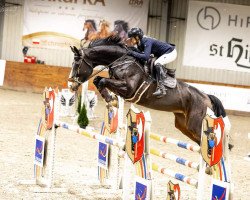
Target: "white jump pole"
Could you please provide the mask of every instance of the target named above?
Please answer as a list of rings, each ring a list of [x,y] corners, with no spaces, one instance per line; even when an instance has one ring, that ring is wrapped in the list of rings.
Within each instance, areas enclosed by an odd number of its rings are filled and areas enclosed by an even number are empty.
[[[4,78],[5,74],[6,60],[0,60],[0,86],[3,86]]]
[[[88,85],[88,81],[87,81],[82,84],[81,99],[81,106],[84,104],[86,108],[88,107],[87,102],[88,104],[87,97]]]

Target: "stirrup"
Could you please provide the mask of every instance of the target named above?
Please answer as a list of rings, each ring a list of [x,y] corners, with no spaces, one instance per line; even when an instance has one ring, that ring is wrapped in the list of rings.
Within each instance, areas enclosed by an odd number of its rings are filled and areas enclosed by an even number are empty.
[[[157,87],[157,89],[153,94],[153,96],[157,96],[155,97],[160,98],[166,94],[166,92],[163,88],[162,90],[162,87]]]
[[[177,82],[176,78],[175,78],[168,76],[163,82],[164,85],[170,88],[175,88],[177,83]]]

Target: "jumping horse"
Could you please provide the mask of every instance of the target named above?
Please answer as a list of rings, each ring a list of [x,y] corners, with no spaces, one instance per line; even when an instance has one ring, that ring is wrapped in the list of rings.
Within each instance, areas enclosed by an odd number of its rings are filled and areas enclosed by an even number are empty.
[[[211,108],[214,112],[216,116],[226,116],[225,110],[220,100],[215,96],[206,94],[194,87],[178,79],[176,88],[172,89],[167,89],[166,95],[161,98],[158,98],[152,95],[157,86],[155,81],[150,74],[145,72],[144,67],[141,63],[134,58],[128,55],[128,48],[122,43],[120,38],[115,36],[93,41],[88,48],[79,50],[75,47],[71,48],[74,54],[74,61],[69,79],[72,83],[71,88],[73,91],[77,91],[80,85],[84,82],[95,76],[93,83],[96,87],[104,99],[108,102],[112,101],[112,97],[109,92],[110,91],[122,97],[127,101],[156,110],[171,112],[175,115],[175,126],[185,135],[200,145],[201,136],[202,121],[206,114],[207,107]],[[100,71],[94,72],[94,68],[99,65],[102,65],[109,70],[109,78],[96,76]]]

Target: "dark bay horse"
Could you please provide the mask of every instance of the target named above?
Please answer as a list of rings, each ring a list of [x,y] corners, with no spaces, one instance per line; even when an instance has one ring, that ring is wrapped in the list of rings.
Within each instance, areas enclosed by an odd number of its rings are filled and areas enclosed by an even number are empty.
[[[75,47],[71,49],[75,55],[71,74],[68,80],[73,82],[71,88],[72,90],[76,91],[81,84],[97,74],[93,73],[95,67],[99,65],[105,65],[109,72],[109,78],[107,78],[96,76],[94,80],[95,85],[102,96],[109,103],[112,99],[108,91],[110,91],[122,97],[126,100],[149,108],[161,111],[173,112],[175,116],[175,126],[184,134],[200,145],[202,122],[208,107],[214,111],[216,116],[226,116],[224,108],[220,100],[216,97],[212,95],[208,95],[189,85],[188,84],[178,80],[176,88],[167,90],[166,95],[161,98],[157,98],[151,94],[156,90],[156,83],[152,77],[144,70],[143,65],[132,57],[127,55],[128,49],[120,42],[120,38],[112,36],[108,38],[95,41],[92,42],[88,48],[79,50]]]

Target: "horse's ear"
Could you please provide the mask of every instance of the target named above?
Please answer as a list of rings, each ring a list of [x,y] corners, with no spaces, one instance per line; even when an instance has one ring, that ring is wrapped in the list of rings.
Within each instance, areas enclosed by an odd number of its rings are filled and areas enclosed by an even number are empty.
[[[75,53],[73,48],[74,47],[70,46],[72,52]]]
[[[74,53],[75,53],[80,56],[80,53],[78,49],[74,46]]]

